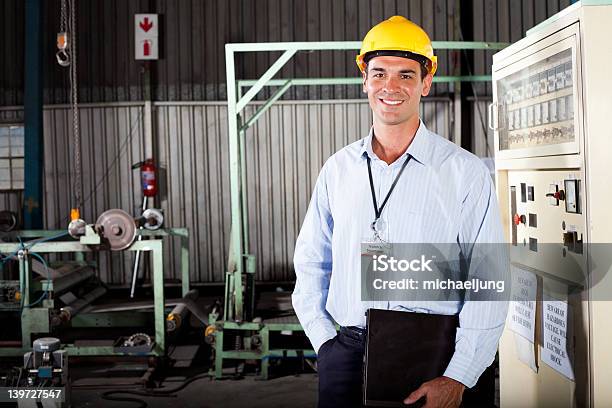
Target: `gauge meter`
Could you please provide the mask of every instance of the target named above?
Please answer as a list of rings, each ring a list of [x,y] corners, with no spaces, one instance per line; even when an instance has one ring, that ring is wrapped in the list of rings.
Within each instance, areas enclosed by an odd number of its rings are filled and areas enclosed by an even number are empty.
[[[566,212],[580,214],[581,212],[580,204],[579,187],[579,180],[575,179],[571,179],[569,180],[564,180],[565,192],[565,202]]]

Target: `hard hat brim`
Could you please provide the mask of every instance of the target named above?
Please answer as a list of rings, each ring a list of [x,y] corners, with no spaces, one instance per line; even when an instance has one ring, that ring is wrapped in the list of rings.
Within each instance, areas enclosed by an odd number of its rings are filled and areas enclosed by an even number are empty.
[[[431,60],[425,56],[408,51],[400,50],[374,50],[376,51],[371,51],[358,55],[356,59],[357,64],[362,72],[364,72],[367,65],[370,60],[376,57],[383,56],[395,56],[413,60],[419,63],[429,73],[433,75],[437,68],[437,58],[434,56]]]

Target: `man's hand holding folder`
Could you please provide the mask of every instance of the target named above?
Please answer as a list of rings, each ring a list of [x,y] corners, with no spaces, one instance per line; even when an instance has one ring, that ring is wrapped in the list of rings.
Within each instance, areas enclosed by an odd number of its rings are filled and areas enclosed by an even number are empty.
[[[422,408],[455,408],[460,406],[465,386],[461,383],[453,379],[442,376],[429,381],[425,382],[416,390],[411,393],[404,401],[405,404],[413,404],[425,396],[425,404]]]

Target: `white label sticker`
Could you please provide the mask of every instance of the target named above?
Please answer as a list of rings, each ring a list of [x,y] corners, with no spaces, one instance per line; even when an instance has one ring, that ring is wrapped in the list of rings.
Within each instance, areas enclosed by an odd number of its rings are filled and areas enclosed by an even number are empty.
[[[512,293],[508,316],[508,325],[509,329],[520,335],[529,341],[533,343],[535,334],[536,303],[537,283],[537,278],[535,274],[529,271],[512,266]]]
[[[569,353],[571,349],[568,345],[569,332],[568,317],[570,310],[567,302],[557,300],[548,298],[544,300],[542,304],[543,308],[543,334],[542,361],[549,366],[570,380],[574,380],[574,374]]]

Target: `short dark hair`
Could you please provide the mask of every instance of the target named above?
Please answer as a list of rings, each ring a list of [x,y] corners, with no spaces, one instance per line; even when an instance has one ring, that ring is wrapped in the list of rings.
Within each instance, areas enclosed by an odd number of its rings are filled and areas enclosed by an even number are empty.
[[[395,56],[404,58],[411,59],[419,63],[421,70],[421,81],[425,78],[429,72],[428,66],[432,62],[424,56],[406,51],[388,50],[382,50],[380,51],[372,51],[365,54],[363,60],[366,65],[365,71],[367,75],[369,61],[375,57],[380,56]]]

